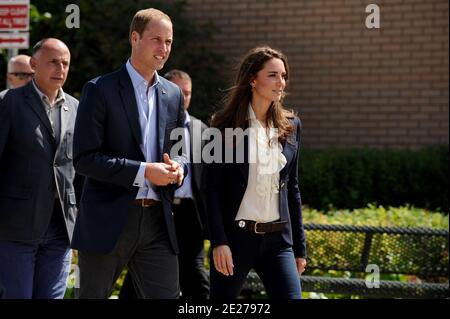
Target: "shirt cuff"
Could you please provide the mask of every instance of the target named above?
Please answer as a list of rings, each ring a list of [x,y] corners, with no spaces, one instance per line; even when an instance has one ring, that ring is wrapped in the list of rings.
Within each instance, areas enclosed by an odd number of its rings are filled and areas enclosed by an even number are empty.
[[[145,173],[146,163],[141,161],[140,166],[135,179],[133,183],[133,186],[140,187],[140,188],[145,186]]]

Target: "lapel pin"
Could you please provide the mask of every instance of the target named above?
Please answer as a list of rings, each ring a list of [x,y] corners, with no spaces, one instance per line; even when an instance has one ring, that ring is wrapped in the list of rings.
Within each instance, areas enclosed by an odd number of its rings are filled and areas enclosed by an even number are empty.
[[[163,88],[162,90],[162,94],[166,94],[166,92]]]
[[[68,111],[68,107],[67,106],[63,106],[64,111]]]

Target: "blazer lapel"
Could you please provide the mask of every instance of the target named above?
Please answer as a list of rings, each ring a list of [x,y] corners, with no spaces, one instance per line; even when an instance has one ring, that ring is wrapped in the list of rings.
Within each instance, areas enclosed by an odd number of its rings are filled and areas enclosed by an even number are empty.
[[[295,141],[296,132],[294,131],[291,135],[287,137],[287,139],[282,142],[282,153],[285,157],[287,161],[285,167],[281,170],[280,174],[280,178],[284,178],[288,173],[287,169],[289,168],[292,162],[296,156],[298,151],[297,147],[293,144],[291,144],[296,142]],[[291,140],[293,142],[292,143],[288,142]]]
[[[291,148],[286,146],[288,145],[287,144],[286,139],[283,141],[282,142],[282,153],[289,162],[289,156],[287,156],[287,151],[288,153]],[[287,167],[289,166],[289,163],[286,163],[286,164],[282,170],[280,172],[280,180],[285,176],[287,171]]]
[[[26,102],[30,108],[34,111],[44,125],[48,131],[50,136],[54,137],[52,128],[48,117],[45,111],[45,108],[38,94],[35,90],[31,81],[27,84],[27,85],[25,89],[26,95]]]
[[[128,121],[132,131],[134,137],[139,146],[143,145],[143,141],[139,121],[139,116],[138,109],[133,86],[125,66],[121,69],[120,78],[120,84],[121,86],[120,93],[122,100],[122,105],[124,108],[127,115]],[[142,148],[140,147],[140,148],[142,152]]]
[[[68,128],[68,123],[69,121],[72,116],[72,112],[71,107],[67,99],[66,99],[64,103],[62,104],[60,113],[61,115],[60,144],[63,143],[63,139]]]
[[[161,82],[156,86],[157,105],[158,127],[158,158],[162,159],[162,154],[164,147],[164,140],[166,123],[167,117],[166,119],[167,112],[166,108],[168,107],[168,100],[167,92],[162,83]]]

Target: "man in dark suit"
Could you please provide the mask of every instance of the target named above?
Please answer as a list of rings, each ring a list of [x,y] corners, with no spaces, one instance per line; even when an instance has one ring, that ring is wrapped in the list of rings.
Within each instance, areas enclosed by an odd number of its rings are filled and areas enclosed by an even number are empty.
[[[186,131],[184,135],[190,139],[187,145],[189,157],[189,174],[186,178],[182,187],[176,190],[172,204],[177,238],[180,252],[178,256],[181,297],[190,300],[209,299],[209,279],[204,267],[204,241],[206,232],[205,201],[204,197],[205,191],[205,175],[204,166],[201,161],[203,147],[206,141],[201,139],[201,135],[207,127],[203,122],[188,113],[192,91],[192,80],[186,72],[179,70],[171,70],[163,76],[181,88],[184,98],[184,107],[186,118],[184,125]],[[135,297],[130,276],[126,276],[120,295],[120,299],[131,299]]]
[[[35,73],[33,80],[26,85],[8,91],[0,100],[0,281],[5,288],[5,298],[63,298],[70,267],[71,254],[69,244],[72,235],[76,213],[76,198],[73,183],[75,172],[72,163],[72,140],[78,101],[63,91],[62,87],[66,80],[70,62],[70,51],[64,43],[56,39],[43,39],[35,45],[30,63]]]
[[[123,67],[116,72],[99,77],[87,83],[83,90],[75,127],[74,146],[74,164],[77,171],[86,177],[72,243],[72,247],[79,250],[80,288],[76,291],[78,298],[108,298],[116,280],[126,265],[132,275],[134,287],[139,298],[178,298],[179,293],[177,253],[178,249],[171,205],[171,201],[176,187],[181,185],[187,168],[187,157],[182,154],[171,159],[168,154],[176,141],[169,139],[173,129],[182,128],[184,123],[183,98],[179,87],[156,74],[164,65],[170,54],[173,36],[171,20],[167,15],[157,9],[146,9],[136,13],[130,27],[131,57]]]

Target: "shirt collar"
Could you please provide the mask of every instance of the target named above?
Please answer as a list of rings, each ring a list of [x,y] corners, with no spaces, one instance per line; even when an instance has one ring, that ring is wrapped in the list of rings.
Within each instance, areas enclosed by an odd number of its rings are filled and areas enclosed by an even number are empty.
[[[142,85],[146,88],[148,87],[148,82],[143,78],[141,74],[138,73],[131,63],[129,59],[126,64],[126,68],[131,79],[134,88],[136,88]],[[155,70],[155,79],[154,83],[148,88],[150,89],[155,87],[160,83],[160,79],[158,74]]]
[[[185,118],[184,125],[187,126],[188,126],[191,121],[191,119],[189,115],[188,111],[185,111]]]
[[[55,101],[53,105],[61,105],[66,100],[64,92],[63,91],[61,87],[58,91]],[[46,103],[50,104],[49,101],[48,97],[40,90],[39,89],[36,84],[34,78],[32,81],[34,88],[40,97],[40,99],[46,102]]]
[[[256,116],[252,107],[251,103],[250,101],[248,108],[248,114],[247,119],[251,121],[256,120]]]
[[[252,107],[251,102],[249,102],[247,119],[249,120],[251,128],[252,127],[259,127],[264,128],[264,127],[260,121],[256,118],[256,115]],[[273,127],[273,123],[269,120],[269,128]]]

